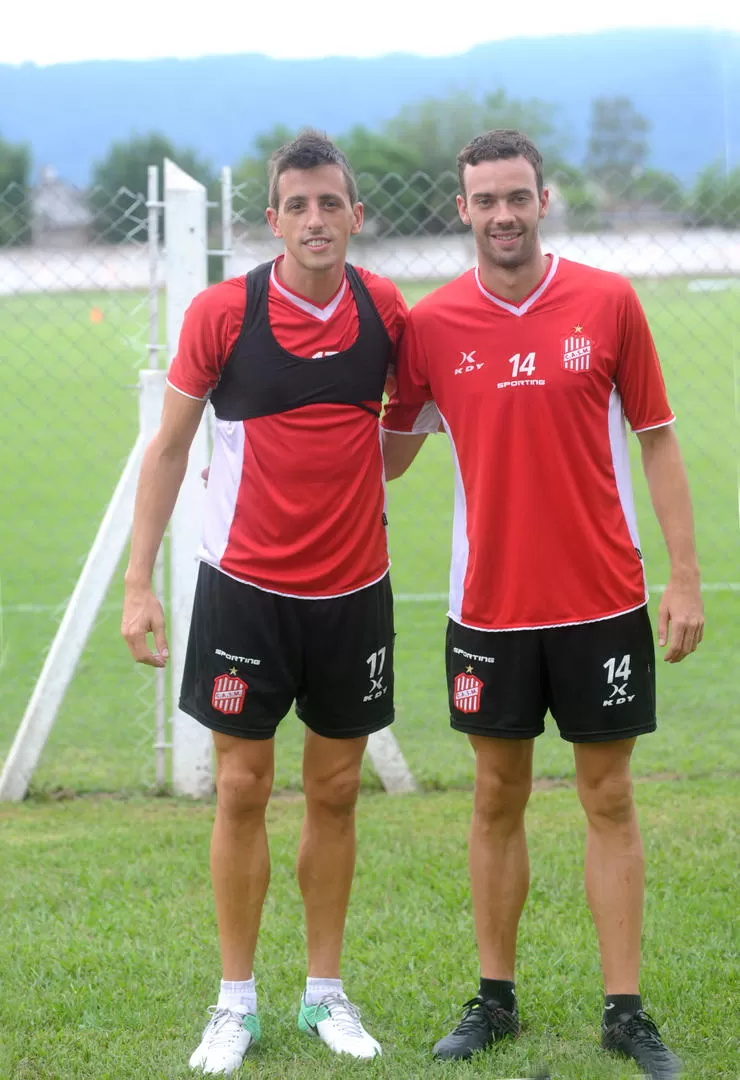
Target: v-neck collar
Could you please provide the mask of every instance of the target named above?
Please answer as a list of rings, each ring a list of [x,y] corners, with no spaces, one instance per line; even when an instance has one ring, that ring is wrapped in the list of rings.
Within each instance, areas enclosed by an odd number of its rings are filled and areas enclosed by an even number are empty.
[[[514,304],[499,297],[487,290],[481,282],[478,265],[475,269],[475,280],[478,287],[485,298],[518,318],[527,313],[547,289],[553,279],[559,264],[559,255],[552,253],[550,266],[544,277],[531,293],[518,304]]]
[[[273,263],[270,276],[271,282],[280,294],[298,308],[323,322],[327,322],[336,311],[345,293],[347,285],[346,273],[338,290],[328,304],[322,307],[315,304],[289,289],[279,281],[276,272],[276,264],[280,259],[276,259]]]

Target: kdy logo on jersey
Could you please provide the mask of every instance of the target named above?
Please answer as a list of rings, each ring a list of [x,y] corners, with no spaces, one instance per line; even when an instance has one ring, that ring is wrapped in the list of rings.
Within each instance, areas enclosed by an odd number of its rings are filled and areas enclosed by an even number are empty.
[[[479,361],[476,356],[476,348],[469,352],[461,351],[461,360],[455,365],[454,374],[456,375],[465,374],[479,370],[484,366],[484,361]]]
[[[473,674],[467,673],[462,673],[456,676],[453,685],[453,700],[455,708],[462,712],[469,713],[479,712],[480,706],[481,693],[483,686],[483,681]]]
[[[242,710],[248,686],[241,678],[227,674],[215,677],[211,703],[213,708],[225,714],[239,714]]]
[[[573,335],[561,339],[563,347],[562,365],[565,370],[578,373],[587,372],[590,368],[592,342],[588,337],[582,336],[583,326],[575,325]]]

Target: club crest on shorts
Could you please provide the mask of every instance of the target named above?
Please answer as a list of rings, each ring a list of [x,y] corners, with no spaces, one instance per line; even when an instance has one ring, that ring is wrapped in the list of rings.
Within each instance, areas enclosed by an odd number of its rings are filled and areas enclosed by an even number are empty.
[[[237,714],[242,711],[244,700],[248,686],[242,679],[226,674],[215,677],[211,703],[213,708],[225,714]]]
[[[562,339],[563,352],[562,357],[562,366],[565,370],[578,373],[585,372],[590,369],[592,342],[588,337],[573,335]]]
[[[483,686],[483,681],[473,674],[461,673],[455,677],[453,685],[453,700],[455,708],[462,712],[471,713],[479,711],[481,693]]]

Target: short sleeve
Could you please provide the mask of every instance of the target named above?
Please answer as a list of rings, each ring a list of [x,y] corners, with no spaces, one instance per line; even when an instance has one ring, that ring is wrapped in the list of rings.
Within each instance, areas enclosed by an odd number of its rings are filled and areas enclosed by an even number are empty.
[[[188,396],[199,399],[205,398],[217,385],[224,365],[238,337],[246,305],[246,293],[245,278],[240,278],[217,284],[198,294],[187,308],[180,334],[177,352],[168,371],[168,383],[175,389]]]
[[[423,434],[434,433],[440,430],[441,418],[428,385],[426,357],[421,336],[411,311],[399,345],[396,364],[396,387],[387,405],[382,420],[383,429],[393,432],[412,434]]]
[[[616,385],[621,397],[625,415],[633,431],[638,432],[669,424],[675,419],[668,402],[666,390],[660,363],[645,313],[632,286],[628,285],[621,302],[619,314],[620,343],[616,373]]]

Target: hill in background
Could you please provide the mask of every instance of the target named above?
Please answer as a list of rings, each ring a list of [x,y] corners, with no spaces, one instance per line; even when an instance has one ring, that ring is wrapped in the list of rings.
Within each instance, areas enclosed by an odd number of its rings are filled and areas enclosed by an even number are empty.
[[[584,160],[590,103],[597,96],[627,95],[650,123],[650,166],[672,172],[686,183],[714,159],[740,164],[740,34],[690,30],[636,30],[533,39],[515,39],[484,44],[458,56],[431,58],[400,54],[371,59],[277,60],[253,54],[177,60],[83,62],[45,67],[0,65],[0,135],[12,141],[26,141],[32,146],[35,174],[42,166],[53,165],[60,176],[80,185],[88,183],[93,162],[104,155],[112,141],[156,129],[180,145],[189,146],[217,166],[234,163],[250,150],[255,136],[281,123],[292,129],[309,123],[336,136],[358,123],[377,129],[407,104],[461,90],[480,95],[501,88],[514,98],[536,98],[558,105],[557,122],[564,134],[566,156],[576,165]]]

